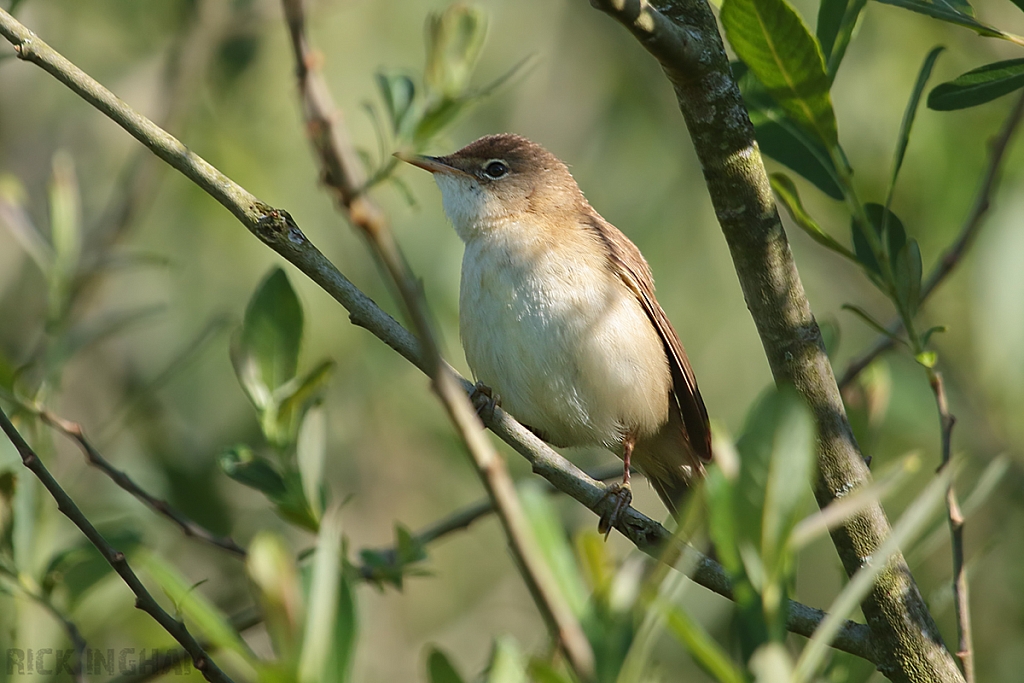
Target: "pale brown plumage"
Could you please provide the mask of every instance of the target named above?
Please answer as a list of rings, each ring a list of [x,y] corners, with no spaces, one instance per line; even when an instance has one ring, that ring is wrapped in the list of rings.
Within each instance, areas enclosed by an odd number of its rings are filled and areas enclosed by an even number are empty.
[[[505,409],[557,446],[603,445],[632,461],[645,474],[673,513],[689,482],[702,475],[712,453],[707,413],[680,339],[656,299],[652,271],[636,246],[590,206],[564,164],[542,147],[514,134],[485,136],[449,156],[405,159],[432,172],[442,191],[445,210],[465,244],[460,302],[460,325],[467,358],[476,377],[502,397]]]

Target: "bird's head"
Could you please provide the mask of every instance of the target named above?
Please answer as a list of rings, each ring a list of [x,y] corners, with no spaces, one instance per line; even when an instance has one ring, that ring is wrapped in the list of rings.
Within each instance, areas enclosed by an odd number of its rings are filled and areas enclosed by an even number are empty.
[[[400,159],[431,172],[441,190],[444,210],[464,241],[498,227],[530,218],[555,221],[561,214],[580,210],[585,201],[576,183],[565,164],[541,146],[515,134],[498,134],[483,137],[450,155],[437,157],[398,155]]]

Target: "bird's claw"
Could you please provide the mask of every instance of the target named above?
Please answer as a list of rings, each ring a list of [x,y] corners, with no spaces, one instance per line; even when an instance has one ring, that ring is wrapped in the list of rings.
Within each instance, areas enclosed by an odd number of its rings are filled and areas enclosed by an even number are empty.
[[[606,541],[611,530],[618,524],[620,516],[624,510],[630,506],[632,499],[632,493],[628,482],[616,483],[608,486],[601,502],[604,503],[605,499],[611,498],[615,499],[610,509],[601,516],[598,527],[599,533],[604,534]]]
[[[491,419],[496,408],[501,406],[501,399],[499,395],[493,392],[491,388],[481,382],[477,382],[469,396],[471,402],[479,415],[485,422]]]

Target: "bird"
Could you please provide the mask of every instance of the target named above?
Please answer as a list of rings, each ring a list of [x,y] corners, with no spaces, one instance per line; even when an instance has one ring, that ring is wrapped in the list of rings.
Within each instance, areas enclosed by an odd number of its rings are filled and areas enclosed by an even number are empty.
[[[600,446],[616,454],[625,463],[622,481],[608,488],[616,502],[598,525],[607,534],[631,499],[630,465],[642,472],[674,516],[688,488],[703,476],[713,454],[708,415],[682,342],[656,298],[652,271],[636,245],[591,206],[565,164],[542,146],[514,133],[489,134],[446,156],[396,154],[401,159],[432,173],[441,193],[443,209],[464,244],[459,301],[460,334],[466,360],[477,382],[474,398],[487,397],[553,447]]]

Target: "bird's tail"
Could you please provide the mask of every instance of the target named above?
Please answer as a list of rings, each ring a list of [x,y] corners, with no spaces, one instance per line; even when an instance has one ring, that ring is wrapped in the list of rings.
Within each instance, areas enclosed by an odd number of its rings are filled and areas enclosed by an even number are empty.
[[[705,471],[703,462],[693,451],[685,439],[682,427],[682,420],[677,409],[672,409],[670,413],[669,421],[654,435],[638,442],[633,452],[632,461],[650,482],[669,511],[676,517],[691,483],[704,477]]]

